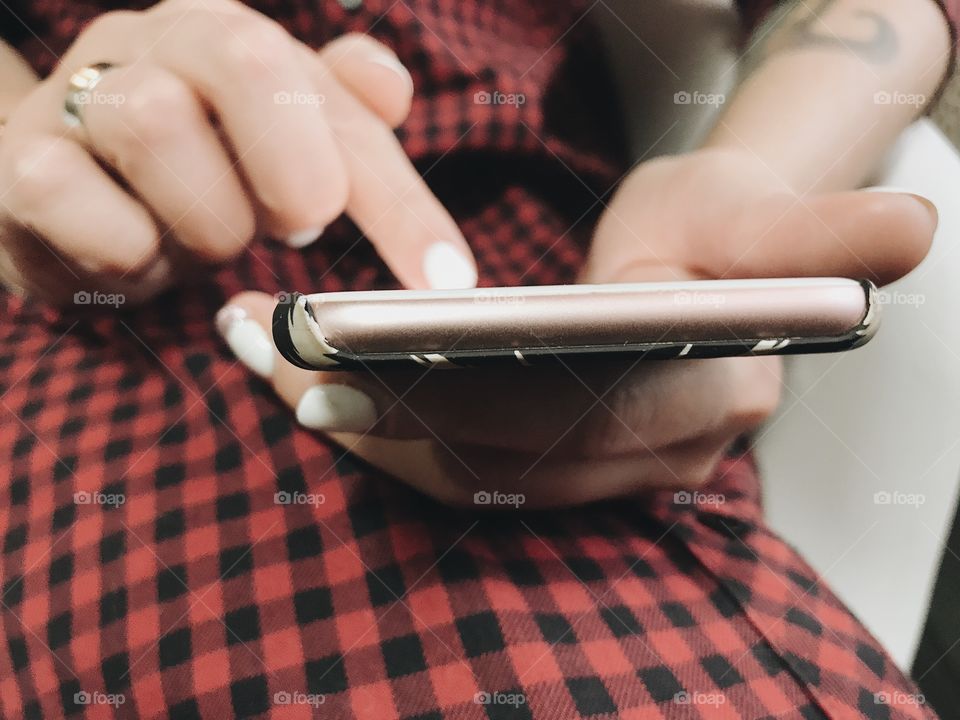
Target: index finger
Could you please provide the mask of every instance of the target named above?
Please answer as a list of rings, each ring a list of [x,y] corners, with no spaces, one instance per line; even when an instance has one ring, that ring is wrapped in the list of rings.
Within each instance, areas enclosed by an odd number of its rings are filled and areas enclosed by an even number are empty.
[[[320,58],[314,58],[312,69],[316,84],[326,98],[327,118],[349,178],[349,191],[346,210],[402,284],[410,288],[455,288],[474,287],[477,282],[477,269],[470,248],[455,222],[414,167],[391,128],[337,81]]]

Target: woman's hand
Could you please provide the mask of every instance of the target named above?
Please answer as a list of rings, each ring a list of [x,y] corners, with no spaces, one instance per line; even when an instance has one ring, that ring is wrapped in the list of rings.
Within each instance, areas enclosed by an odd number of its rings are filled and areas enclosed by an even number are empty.
[[[9,118],[0,146],[0,275],[8,285],[66,304],[76,290],[121,292],[131,301],[146,298],[203,263],[223,261],[239,254],[258,234],[268,234],[300,247],[316,239],[328,223],[345,211],[368,236],[397,277],[408,287],[466,287],[476,283],[474,260],[457,227],[414,170],[391,130],[407,116],[413,91],[411,77],[390,49],[363,35],[342,36],[317,53],[298,42],[273,21],[232,0],[212,0],[201,7],[187,0],[166,0],[144,12],[110,12],[95,20],[78,38],[57,70],[24,98]],[[64,121],[64,103],[71,73],[99,62],[113,63],[80,108],[82,125],[71,129]]]
[[[477,492],[500,492],[533,506],[575,504],[652,487],[696,487],[708,480],[725,449],[739,435],[756,427],[775,409],[780,393],[779,359],[763,357],[641,363],[619,361],[584,368],[567,364],[550,368],[368,374],[311,373],[283,361],[268,339],[273,299],[261,293],[245,293],[233,299],[219,317],[220,328],[240,358],[267,378],[305,426],[326,432],[346,448],[430,495],[454,504],[471,504]],[[927,252],[938,218],[929,203],[913,195],[857,192],[799,198],[783,187],[759,161],[726,149],[657,160],[639,166],[624,182],[599,224],[584,278],[587,283],[701,278],[842,275],[889,282],[911,270]]]

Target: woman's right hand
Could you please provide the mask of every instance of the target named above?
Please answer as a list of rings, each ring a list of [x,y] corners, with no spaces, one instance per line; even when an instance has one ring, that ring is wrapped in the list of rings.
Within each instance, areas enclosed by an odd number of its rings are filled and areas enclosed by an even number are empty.
[[[477,282],[473,257],[458,228],[412,166],[391,130],[408,115],[413,91],[412,78],[390,49],[364,35],[344,35],[315,53],[270,19],[232,0],[209,0],[200,7],[188,0],[166,0],[144,12],[108,12],[86,27],[55,71],[18,104],[0,138],[0,276],[8,286],[63,304],[71,302],[76,291],[124,293],[128,302],[144,300],[203,263],[232,259],[260,234],[280,238],[297,247],[316,240],[326,225],[345,211],[370,240],[399,280],[407,287],[466,287]],[[82,124],[72,128],[65,121],[64,104],[72,72],[100,62],[112,63],[81,108]]]

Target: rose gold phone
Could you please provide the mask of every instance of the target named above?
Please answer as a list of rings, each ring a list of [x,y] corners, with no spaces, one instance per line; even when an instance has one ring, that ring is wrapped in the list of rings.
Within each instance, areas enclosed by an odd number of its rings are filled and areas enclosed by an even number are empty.
[[[472,290],[335,292],[309,295],[283,294],[275,311],[273,333],[278,349],[291,363],[309,369],[372,369],[395,365],[473,367],[506,361],[532,366],[572,356],[631,355],[645,359],[686,358],[843,351],[866,343],[877,329],[876,289],[870,281],[838,278],[805,279],[728,280],[663,283],[486,288]]]

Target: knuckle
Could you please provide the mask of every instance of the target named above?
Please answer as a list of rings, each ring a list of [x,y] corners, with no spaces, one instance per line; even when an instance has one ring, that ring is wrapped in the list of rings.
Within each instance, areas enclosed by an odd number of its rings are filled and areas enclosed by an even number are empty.
[[[245,82],[263,76],[273,78],[277,72],[273,69],[278,65],[283,66],[295,60],[293,43],[284,29],[266,18],[237,14],[220,19],[226,27],[226,37],[220,48],[221,60],[231,72],[243,74]]]
[[[229,244],[224,251],[223,258],[228,259],[238,256],[253,241],[256,233],[256,222],[252,212],[246,212],[233,214],[229,222],[228,240]]]
[[[115,10],[101,14],[88,23],[78,38],[78,42],[95,44],[115,38],[129,29],[131,23],[141,17],[141,13],[130,10]]]
[[[358,32],[349,32],[339,37],[331,43],[332,47],[345,54],[374,55],[386,55],[395,57],[395,53],[387,46],[369,35]]]
[[[308,227],[319,224],[325,225],[341,214],[346,208],[349,198],[349,185],[347,176],[343,168],[329,167],[319,176],[315,176],[312,169],[305,169],[296,173],[290,173],[289,178],[281,178],[273,187],[258,191],[258,199],[268,213],[284,221],[293,228]],[[378,223],[383,227],[391,227],[386,216]]]
[[[351,31],[340,36],[335,42],[346,44],[358,44],[370,46],[376,46],[383,47],[381,43],[365,33]]]
[[[742,431],[752,429],[764,422],[775,412],[780,403],[783,386],[782,381],[782,359],[777,357],[757,357],[738,359],[741,369],[745,374],[750,385],[744,385],[742,390],[738,391],[728,407],[721,426]]]
[[[630,450],[638,443],[636,436],[615,411],[604,408],[593,409],[582,421],[582,431],[579,435],[578,445],[583,453],[588,456],[602,458],[614,456]]]
[[[33,139],[17,145],[6,152],[4,159],[5,173],[10,204],[17,212],[30,214],[42,208],[54,194],[68,182],[71,172],[64,148],[60,146],[59,141],[51,139]]]
[[[127,248],[120,250],[114,254],[103,256],[100,260],[100,272],[106,275],[123,275],[133,272],[142,272],[144,268],[149,266],[154,259],[159,248],[159,240],[153,236],[146,238],[145,248],[138,244],[132,244]]]
[[[161,72],[133,85],[125,95],[125,101],[121,106],[123,122],[118,130],[120,139],[127,149],[162,145],[181,135],[188,118],[192,115],[196,101],[188,87],[173,76]]]
[[[221,220],[208,218],[206,223],[201,220],[197,224],[200,228],[200,236],[197,242],[193,245],[198,253],[206,260],[214,263],[226,261],[237,257],[250,243],[253,239],[255,234],[255,223],[252,212],[244,212],[236,211]]]
[[[185,12],[189,12],[199,9],[196,0],[162,0],[147,11],[160,13],[170,11]],[[216,11],[232,7],[235,3],[231,0],[205,0],[199,8],[204,12]]]

